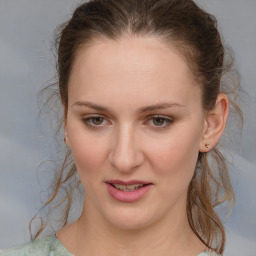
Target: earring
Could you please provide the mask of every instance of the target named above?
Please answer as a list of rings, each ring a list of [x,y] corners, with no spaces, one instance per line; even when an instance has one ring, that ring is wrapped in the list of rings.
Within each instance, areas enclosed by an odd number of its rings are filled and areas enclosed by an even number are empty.
[[[205,146],[208,150],[209,147],[209,144],[207,143],[206,142]]]
[[[64,143],[66,143],[66,137],[64,137]]]

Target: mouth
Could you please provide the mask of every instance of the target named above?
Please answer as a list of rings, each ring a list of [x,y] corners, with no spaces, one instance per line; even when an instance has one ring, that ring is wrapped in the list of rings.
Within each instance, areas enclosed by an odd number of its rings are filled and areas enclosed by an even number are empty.
[[[105,182],[107,183],[119,190],[124,191],[128,191],[126,192],[133,191],[134,191],[146,186],[151,185],[153,184],[150,182],[138,180],[123,181],[121,180],[109,180]]]
[[[110,181],[106,181],[107,188],[110,195],[115,199],[122,202],[133,202],[138,200],[143,197],[151,190],[153,183],[135,180],[130,181],[126,182],[118,180],[112,180]]]
[[[116,184],[108,183],[112,186],[121,191],[128,192],[136,191],[137,190],[141,188],[149,185],[153,183],[145,184],[136,184],[128,185]]]

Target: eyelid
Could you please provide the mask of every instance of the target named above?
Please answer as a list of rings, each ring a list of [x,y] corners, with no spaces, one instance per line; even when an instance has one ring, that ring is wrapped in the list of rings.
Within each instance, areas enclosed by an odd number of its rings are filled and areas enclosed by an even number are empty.
[[[150,115],[149,118],[161,118],[169,120],[174,120],[174,118],[172,117],[167,116],[159,114],[152,114],[154,115]]]

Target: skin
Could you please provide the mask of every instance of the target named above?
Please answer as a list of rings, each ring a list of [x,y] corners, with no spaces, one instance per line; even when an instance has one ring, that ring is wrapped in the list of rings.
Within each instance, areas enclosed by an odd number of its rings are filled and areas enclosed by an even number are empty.
[[[224,129],[228,113],[228,99],[223,93],[219,95],[214,109],[206,113],[202,107],[202,93],[201,86],[197,84],[185,60],[175,48],[154,38],[124,36],[121,40],[115,41],[106,39],[95,41],[90,47],[80,49],[74,61],[68,87],[68,108],[65,124],[66,143],[71,148],[80,179],[86,191],[84,202],[84,209],[79,220],[57,232],[57,237],[69,251],[76,255],[176,255],[193,256],[203,251],[205,247],[190,229],[186,215],[186,206],[187,190],[193,175],[199,152],[209,151],[218,141]],[[112,198],[108,193],[105,181],[114,179],[127,180],[141,180],[153,183],[152,188],[144,197],[134,203],[123,203]],[[169,107],[139,112],[141,108],[167,103]],[[97,110],[88,106],[88,102],[108,109],[107,111]],[[204,147],[207,142],[208,148]]]

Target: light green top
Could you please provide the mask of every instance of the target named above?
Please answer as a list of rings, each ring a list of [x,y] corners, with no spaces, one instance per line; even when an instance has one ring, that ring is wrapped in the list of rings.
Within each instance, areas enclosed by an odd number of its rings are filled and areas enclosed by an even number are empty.
[[[13,248],[12,249],[8,249],[0,252],[0,256],[73,256],[63,245],[56,237],[52,236],[48,237],[39,239],[35,239],[28,243],[22,246]]]
[[[71,254],[57,238],[53,236],[33,240],[32,241],[22,246],[11,249],[3,250],[5,251],[0,251],[0,256],[73,256],[75,255]],[[212,252],[207,252],[205,251],[196,256],[222,256]]]

